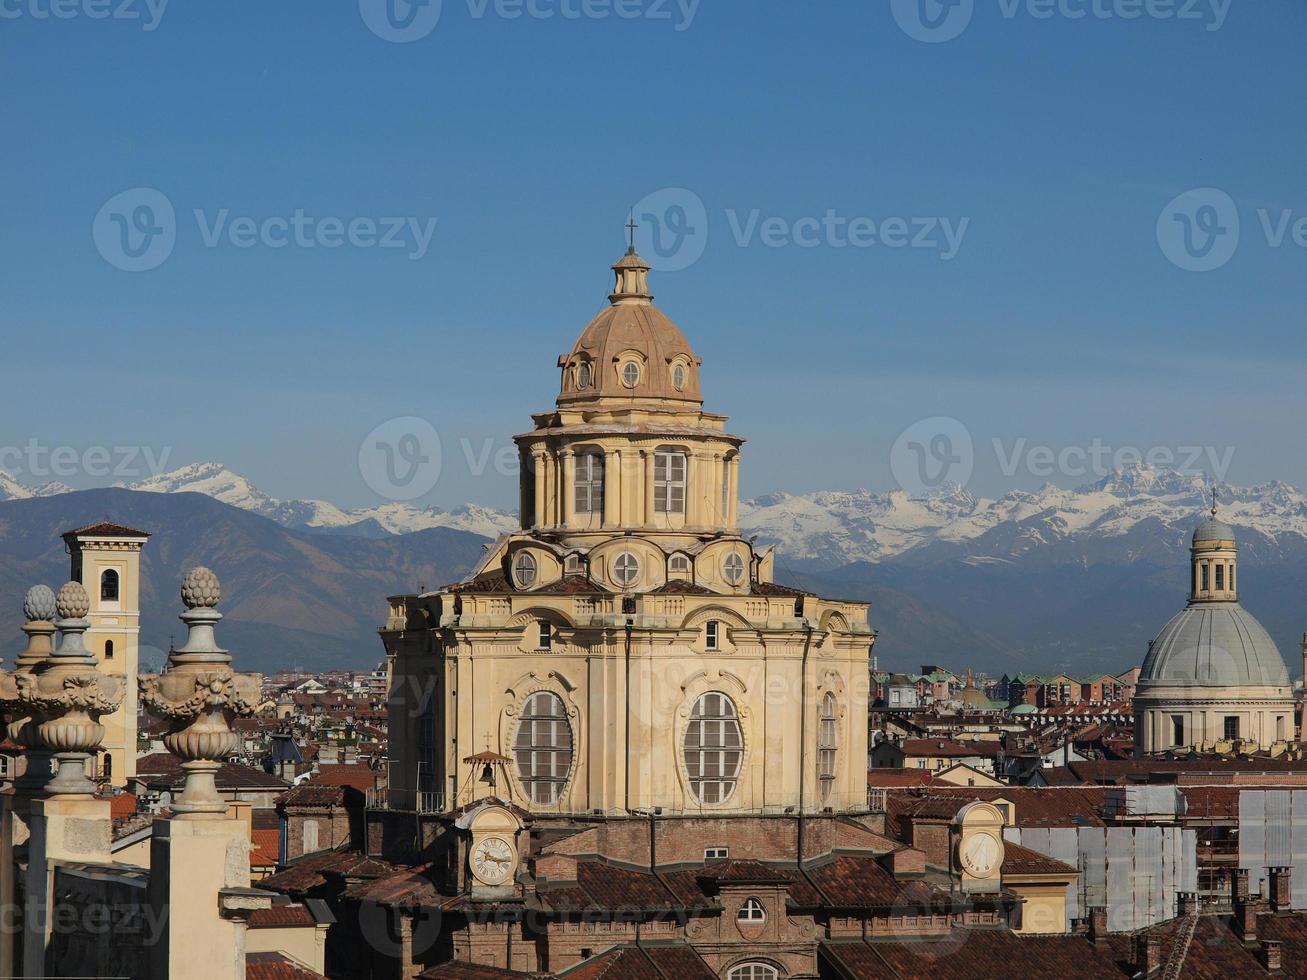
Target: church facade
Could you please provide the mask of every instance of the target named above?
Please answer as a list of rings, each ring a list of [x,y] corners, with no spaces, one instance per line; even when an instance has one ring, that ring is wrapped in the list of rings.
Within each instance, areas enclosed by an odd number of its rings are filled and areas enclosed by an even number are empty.
[[[866,807],[868,656],[875,638],[864,603],[829,600],[774,583],[774,554],[757,548],[738,531],[737,503],[743,440],[703,406],[700,360],[680,330],[652,303],[646,263],[631,249],[613,268],[616,283],[606,305],[556,364],[561,385],[554,408],[534,416],[531,430],[516,437],[521,463],[521,529],[496,541],[465,581],[424,595],[394,597],[382,636],[392,663],[390,796],[395,805],[434,812],[467,804],[486,794],[489,779],[497,796],[534,815],[750,814],[838,811]]]

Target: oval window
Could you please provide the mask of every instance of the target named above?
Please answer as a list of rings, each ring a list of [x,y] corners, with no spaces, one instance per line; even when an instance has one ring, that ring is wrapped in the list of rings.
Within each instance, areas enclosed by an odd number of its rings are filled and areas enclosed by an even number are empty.
[[[589,362],[582,362],[578,368],[577,375],[577,385],[579,389],[586,389],[591,386],[592,376],[592,370]]]
[[[732,585],[738,586],[743,581],[745,568],[744,561],[740,555],[735,552],[726,557],[723,563],[723,569],[726,580]]]
[[[684,740],[685,763],[693,794],[701,803],[714,804],[727,800],[734,793],[742,761],[742,734],[735,705],[728,695],[720,692],[709,692],[700,696],[695,702]]]
[[[519,553],[514,562],[514,575],[519,587],[526,588],[533,584],[536,578],[537,572],[536,559],[528,552],[524,551]]]
[[[524,704],[514,747],[515,760],[519,779],[529,800],[534,803],[552,805],[559,800],[571,767],[573,756],[573,741],[572,732],[562,700],[552,692],[542,691],[531,695]]]
[[[627,361],[622,368],[622,376],[624,384],[628,387],[634,388],[638,383],[640,379],[640,367],[635,361]]]
[[[683,365],[677,364],[673,370],[673,381],[674,387],[678,390],[683,389],[686,381],[686,370]]]

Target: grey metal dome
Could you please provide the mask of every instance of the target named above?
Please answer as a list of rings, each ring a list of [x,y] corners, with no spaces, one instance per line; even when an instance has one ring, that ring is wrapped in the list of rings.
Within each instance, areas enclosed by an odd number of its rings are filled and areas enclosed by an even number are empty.
[[[1290,682],[1284,661],[1273,640],[1257,619],[1236,602],[1193,602],[1173,618],[1151,643],[1140,676],[1140,683],[1187,684],[1208,687],[1253,686],[1289,686]]]
[[[1232,527],[1224,522],[1212,516],[1195,530],[1192,540],[1195,545],[1201,542],[1222,541],[1235,541],[1235,533]]]

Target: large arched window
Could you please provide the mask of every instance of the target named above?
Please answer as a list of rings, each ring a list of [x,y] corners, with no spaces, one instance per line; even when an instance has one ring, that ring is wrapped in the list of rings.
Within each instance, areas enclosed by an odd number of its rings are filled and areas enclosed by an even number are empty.
[[[748,963],[732,968],[728,974],[729,980],[778,980],[779,974],[775,967],[762,963]]]
[[[824,802],[829,799],[834,785],[837,747],[837,723],[836,700],[833,693],[827,692],[822,699],[819,721],[818,758],[818,771],[821,797]]]
[[[687,458],[684,452],[678,449],[662,448],[655,451],[654,484],[654,510],[658,513],[670,513],[681,514],[685,512]]]
[[[742,755],[742,734],[735,705],[727,695],[718,691],[702,694],[695,702],[685,737],[684,752],[686,765],[693,793],[700,802],[711,804],[723,802],[733,794],[741,767]]]
[[[120,593],[120,581],[118,571],[109,568],[102,573],[100,587],[100,597],[102,601],[115,602],[119,601]]]
[[[578,455],[575,460],[574,497],[576,514],[590,514],[602,512],[604,496],[604,457],[596,452],[587,452]]]
[[[573,755],[573,735],[562,700],[552,692],[543,691],[530,695],[524,705],[514,747],[519,778],[530,802],[551,805],[558,801],[570,771]]]

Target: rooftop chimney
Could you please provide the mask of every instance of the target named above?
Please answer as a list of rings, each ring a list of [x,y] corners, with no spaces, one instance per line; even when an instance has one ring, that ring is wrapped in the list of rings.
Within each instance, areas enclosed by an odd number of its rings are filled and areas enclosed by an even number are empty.
[[[1247,900],[1249,896],[1249,872],[1245,869],[1236,869],[1234,873],[1234,877],[1232,885],[1232,902],[1237,903],[1242,900]]]
[[[1140,976],[1147,977],[1160,969],[1162,965],[1162,952],[1161,937],[1153,932],[1147,932],[1136,937],[1135,965]]]
[[[1270,893],[1269,897],[1271,910],[1275,912],[1288,912],[1291,907],[1291,867],[1271,867],[1270,872]]]
[[[1088,936],[1091,942],[1098,946],[1104,945],[1107,940],[1108,931],[1107,924],[1107,907],[1099,906],[1090,908]]]
[[[1237,935],[1245,944],[1255,942],[1257,938],[1257,917],[1262,908],[1262,902],[1258,899],[1244,899],[1237,902],[1235,906],[1235,927]]]
[[[1265,969],[1270,973],[1282,973],[1282,961],[1281,942],[1277,940],[1267,940],[1262,943],[1259,957]]]
[[[1177,914],[1182,917],[1197,913],[1199,909],[1199,901],[1198,894],[1194,892],[1180,892],[1178,895],[1178,905]]]

